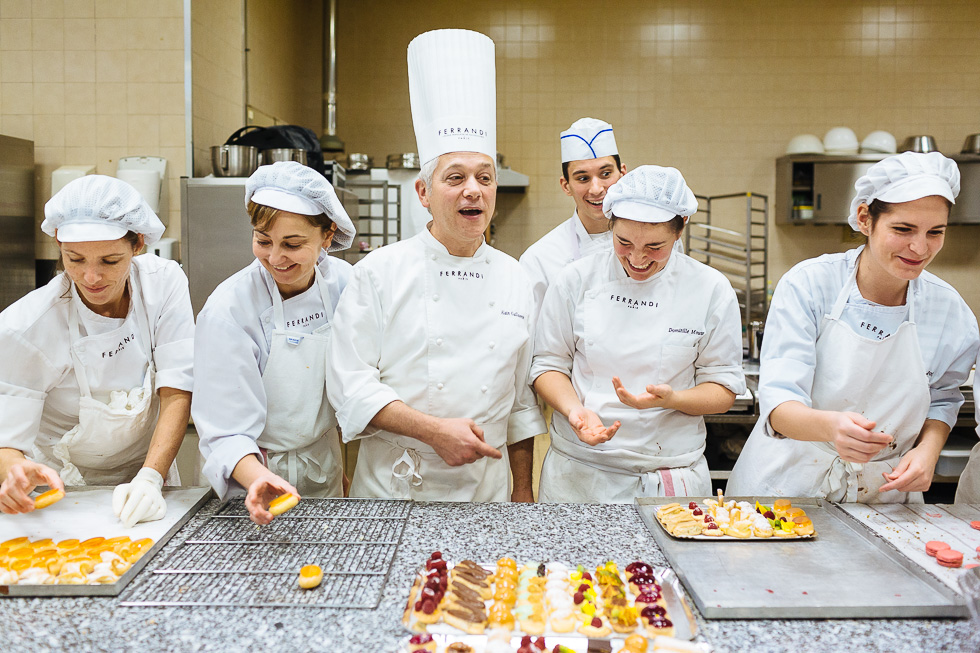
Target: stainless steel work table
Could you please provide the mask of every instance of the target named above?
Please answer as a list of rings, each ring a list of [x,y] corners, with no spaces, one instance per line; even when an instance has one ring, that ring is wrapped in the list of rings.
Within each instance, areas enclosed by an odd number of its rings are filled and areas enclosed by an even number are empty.
[[[298,608],[166,608],[120,606],[120,598],[0,598],[0,650],[9,651],[31,650],[116,651],[393,651],[404,634],[400,619],[414,573],[433,550],[442,550],[448,556],[490,561],[507,554],[521,561],[555,559],[594,565],[611,557],[623,564],[638,558],[661,566],[667,562],[633,506],[416,503],[407,521],[379,607],[374,610]],[[849,651],[980,651],[980,632],[966,619],[882,620],[700,620],[702,636],[719,651]],[[161,567],[167,556],[219,506],[212,499],[145,568],[141,575]]]

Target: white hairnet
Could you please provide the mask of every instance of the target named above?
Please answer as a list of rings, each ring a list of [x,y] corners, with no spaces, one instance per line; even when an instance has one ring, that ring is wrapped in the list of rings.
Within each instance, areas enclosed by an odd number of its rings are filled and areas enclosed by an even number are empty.
[[[873,165],[855,184],[856,195],[851,203],[848,221],[853,230],[858,230],[857,211],[861,203],[869,205],[876,199],[896,203],[907,202],[934,195],[943,197],[954,203],[960,189],[960,174],[955,162],[938,152],[921,153],[905,152],[884,159]]]
[[[636,167],[625,175],[615,184],[609,188],[603,201],[603,210],[606,217],[614,216],[640,222],[655,223],[667,222],[677,216],[687,218],[697,211],[698,203],[693,193],[688,187],[681,173],[675,168],[650,165]]]
[[[151,245],[160,239],[165,230],[164,225],[135,188],[129,184],[116,178],[102,175],[86,175],[68,183],[44,205],[45,218],[41,226],[42,231],[51,236],[56,236],[60,242],[85,242],[118,240],[130,231],[144,235],[144,243]]]
[[[356,232],[354,225],[337,196],[335,190],[325,177],[314,169],[296,162],[290,161],[261,166],[246,180],[245,201],[246,207],[250,201],[281,210],[304,215],[315,215],[324,214],[337,225],[337,229],[328,251],[348,249],[353,242]]]

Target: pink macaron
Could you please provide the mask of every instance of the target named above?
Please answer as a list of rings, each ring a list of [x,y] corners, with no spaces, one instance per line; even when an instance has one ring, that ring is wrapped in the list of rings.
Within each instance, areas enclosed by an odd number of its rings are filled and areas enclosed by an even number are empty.
[[[939,550],[936,556],[938,564],[945,567],[956,568],[961,567],[963,562],[963,555],[961,552],[950,549]]]
[[[951,548],[949,544],[941,541],[930,541],[926,543],[925,548],[927,554],[933,557],[936,557],[937,553],[943,550],[947,550]]]

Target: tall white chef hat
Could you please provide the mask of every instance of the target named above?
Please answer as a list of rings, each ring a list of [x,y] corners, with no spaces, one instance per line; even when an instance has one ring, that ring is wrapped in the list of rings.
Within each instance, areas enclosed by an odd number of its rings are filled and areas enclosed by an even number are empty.
[[[423,165],[443,154],[450,152],[479,152],[496,161],[496,106],[494,44],[490,38],[477,32],[457,29],[445,29],[423,33],[411,41],[408,47],[408,65],[411,108],[420,160]]]
[[[44,205],[45,218],[41,226],[42,231],[50,236],[56,236],[60,242],[81,242],[118,240],[131,231],[144,235],[145,244],[150,245],[158,241],[165,231],[165,227],[137,190],[129,184],[116,178],[102,175],[86,175],[68,183]]]
[[[260,166],[246,181],[245,200],[246,207],[249,201],[281,210],[304,215],[317,215],[324,214],[338,226],[329,248],[329,252],[350,248],[357,231],[338,197],[334,189],[324,176],[312,168],[293,161]]]
[[[960,189],[960,173],[955,162],[938,152],[921,153],[905,152],[884,159],[875,164],[855,183],[856,195],[851,203],[848,221],[853,230],[858,230],[857,211],[861,203],[870,205],[875,199],[896,203],[907,202],[934,195],[941,196],[954,203]]]
[[[683,216],[685,221],[699,209],[697,199],[687,185],[681,173],[676,168],[644,165],[631,170],[614,185],[607,190],[603,203],[603,211],[607,218],[613,216],[646,223],[660,223],[669,221],[676,216]]]
[[[619,154],[611,124],[597,119],[586,117],[576,121],[565,131],[561,132],[560,136],[562,163],[578,160],[594,159]]]

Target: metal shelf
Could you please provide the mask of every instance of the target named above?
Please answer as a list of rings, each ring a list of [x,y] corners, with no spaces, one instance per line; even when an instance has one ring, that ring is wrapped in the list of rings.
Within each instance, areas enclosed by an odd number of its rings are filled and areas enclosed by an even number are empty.
[[[353,177],[347,181],[348,188],[358,196],[359,215],[357,222],[357,238],[359,242],[366,242],[371,250],[401,240],[401,186],[386,180],[375,180],[367,178]],[[344,257],[351,262],[355,262],[368,253],[352,247]]]

